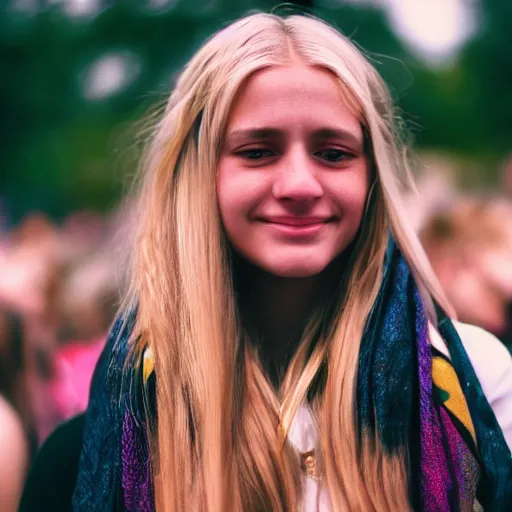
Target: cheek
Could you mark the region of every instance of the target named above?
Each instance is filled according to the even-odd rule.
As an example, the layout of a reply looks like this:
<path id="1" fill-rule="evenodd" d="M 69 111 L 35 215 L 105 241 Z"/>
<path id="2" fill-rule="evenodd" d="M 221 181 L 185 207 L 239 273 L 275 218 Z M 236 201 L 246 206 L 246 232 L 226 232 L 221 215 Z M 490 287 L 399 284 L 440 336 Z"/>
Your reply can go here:
<path id="1" fill-rule="evenodd" d="M 348 217 L 353 221 L 360 220 L 363 216 L 367 200 L 368 190 L 368 180 L 363 176 L 359 175 L 346 179 L 335 185 L 337 185 L 333 193 L 334 198 L 342 212 L 342 214 Z"/>
<path id="2" fill-rule="evenodd" d="M 260 205 L 265 198 L 269 187 L 266 179 L 261 173 L 245 169 L 239 169 L 229 161 L 219 164 L 217 179 L 217 199 L 222 219 L 225 224 L 237 222 L 246 221 L 251 212 Z"/>
<path id="3" fill-rule="evenodd" d="M 219 166 L 217 181 L 217 200 L 222 221 L 227 234 L 230 238 L 236 234 L 235 232 L 241 229 L 253 205 L 252 195 L 251 191 L 253 190 L 246 182 L 242 173 L 237 172 L 228 165 Z"/>

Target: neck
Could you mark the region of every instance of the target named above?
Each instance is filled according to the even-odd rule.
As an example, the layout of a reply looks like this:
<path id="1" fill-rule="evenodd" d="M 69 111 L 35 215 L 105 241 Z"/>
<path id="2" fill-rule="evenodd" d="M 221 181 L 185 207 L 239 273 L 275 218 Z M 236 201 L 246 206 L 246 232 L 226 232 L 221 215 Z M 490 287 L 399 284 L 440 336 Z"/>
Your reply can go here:
<path id="1" fill-rule="evenodd" d="M 267 371 L 270 378 L 276 385 L 284 377 L 284 373 L 300 342 L 308 319 L 318 303 L 332 279 L 333 270 L 339 272 L 339 264 L 334 270 L 332 265 L 321 273 L 317 275 L 305 278 L 283 278 L 266 272 L 248 264 L 244 264 L 243 283 L 240 296 L 244 315 L 255 338 L 262 363 Z"/>

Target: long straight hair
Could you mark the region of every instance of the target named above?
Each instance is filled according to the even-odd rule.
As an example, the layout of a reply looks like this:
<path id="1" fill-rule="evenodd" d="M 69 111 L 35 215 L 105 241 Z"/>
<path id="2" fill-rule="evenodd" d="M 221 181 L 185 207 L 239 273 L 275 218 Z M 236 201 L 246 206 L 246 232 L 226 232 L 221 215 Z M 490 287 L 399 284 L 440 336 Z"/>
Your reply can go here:
<path id="1" fill-rule="evenodd" d="M 235 22 L 212 37 L 191 60 L 182 73 L 155 130 L 143 162 L 137 213 L 137 229 L 130 270 L 130 286 L 123 306 L 138 305 L 133 349 L 138 353 L 149 344 L 155 358 L 157 429 L 150 432 L 153 472 L 158 511 L 297 511 L 302 492 L 298 458 L 285 439 L 298 406 L 307 399 L 314 383 L 323 382 L 312 401 L 320 426 L 319 450 L 325 485 L 333 510 L 409 510 L 405 453 L 386 453 L 378 440 L 358 442 L 355 390 L 360 344 L 364 326 L 379 290 L 388 232 L 392 233 L 413 270 L 431 321 L 436 322 L 431 296 L 448 308 L 421 248 L 400 206 L 400 188 L 409 175 L 403 151 L 394 126 L 394 114 L 386 87 L 368 60 L 351 42 L 326 23 L 310 17 L 254 14 Z M 278 391 L 271 385 L 258 360 L 248 329 L 242 322 L 234 288 L 234 271 L 219 212 L 216 194 L 216 169 L 231 106 L 244 83 L 258 70 L 289 63 L 298 59 L 304 64 L 329 70 L 338 80 L 343 97 L 358 116 L 368 138 L 368 153 L 374 180 L 361 226 L 351 252 L 350 263 L 329 297 L 314 311 Z"/>

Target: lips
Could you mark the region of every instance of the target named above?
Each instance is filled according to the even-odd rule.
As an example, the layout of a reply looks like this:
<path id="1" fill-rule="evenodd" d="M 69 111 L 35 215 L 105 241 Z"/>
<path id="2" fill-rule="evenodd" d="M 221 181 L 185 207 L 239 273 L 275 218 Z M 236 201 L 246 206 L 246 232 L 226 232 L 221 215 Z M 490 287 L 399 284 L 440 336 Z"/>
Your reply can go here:
<path id="1" fill-rule="evenodd" d="M 310 243 L 317 239 L 317 236 L 336 218 L 325 216 L 272 216 L 259 219 L 270 231 L 285 240 L 300 243 Z"/>
<path id="2" fill-rule="evenodd" d="M 332 217 L 318 216 L 298 217 L 300 216 L 275 216 L 273 217 L 268 217 L 261 219 L 264 222 L 271 224 L 300 228 L 301 227 L 306 227 L 318 225 L 326 223 L 334 219 Z"/>

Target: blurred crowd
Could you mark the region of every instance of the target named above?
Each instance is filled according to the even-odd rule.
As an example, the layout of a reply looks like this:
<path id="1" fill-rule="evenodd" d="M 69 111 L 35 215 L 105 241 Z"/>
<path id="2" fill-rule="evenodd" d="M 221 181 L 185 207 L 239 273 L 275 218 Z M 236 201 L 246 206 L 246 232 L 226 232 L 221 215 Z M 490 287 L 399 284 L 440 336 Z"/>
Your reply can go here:
<path id="1" fill-rule="evenodd" d="M 119 212 L 103 217 L 90 212 L 77 212 L 58 224 L 39 213 L 27 215 L 18 225 L 0 232 L 0 398 L 19 418 L 26 441 L 28 461 L 52 430 L 60 423 L 85 409 L 92 372 L 103 346 L 124 285 L 122 245 L 119 238 L 120 228 L 128 224 L 127 217 Z M 406 197 L 407 210 L 427 252 L 433 267 L 461 321 L 478 325 L 492 332 L 511 349 L 512 345 L 512 201 L 510 172 L 505 173 L 504 187 L 500 194 L 473 195 L 461 192 L 451 174 L 432 169 L 419 178 L 417 193 Z"/>
<path id="2" fill-rule="evenodd" d="M 15 227 L 0 234 L 0 394 L 16 411 L 24 425 L 30 453 L 34 453 L 37 448 L 59 423 L 83 410 L 86 406 L 91 375 L 117 307 L 119 294 L 123 285 L 121 255 L 114 245 L 121 220 L 118 213 L 108 217 L 101 217 L 90 212 L 79 212 L 72 215 L 58 225 L 41 213 L 29 214 Z"/>
<path id="3" fill-rule="evenodd" d="M 436 171 L 435 165 L 419 179 L 417 193 L 406 197 L 407 211 L 419 235 L 424 248 L 447 297 L 453 306 L 460 321 L 480 326 L 496 336 L 512 351 L 512 161 L 503 168 L 500 190 L 474 193 L 463 191 L 457 186 L 455 176 L 442 167 Z"/>

